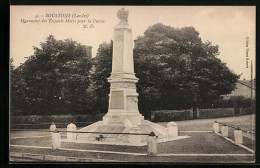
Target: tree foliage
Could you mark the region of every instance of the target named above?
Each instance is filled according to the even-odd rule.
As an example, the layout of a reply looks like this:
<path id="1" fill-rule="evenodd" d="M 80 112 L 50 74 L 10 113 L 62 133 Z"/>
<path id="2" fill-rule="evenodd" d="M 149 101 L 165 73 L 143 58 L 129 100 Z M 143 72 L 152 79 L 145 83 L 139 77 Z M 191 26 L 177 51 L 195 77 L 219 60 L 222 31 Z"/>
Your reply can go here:
<path id="1" fill-rule="evenodd" d="M 86 90 L 90 84 L 89 73 L 91 66 L 91 56 L 88 51 L 92 48 L 80 44 L 72 40 L 67 39 L 63 41 L 54 39 L 54 36 L 50 35 L 45 42 L 40 44 L 40 48 L 34 46 L 34 54 L 26 60 L 26 62 L 14 70 L 11 77 L 12 81 L 11 98 L 11 103 L 13 110 L 23 111 L 28 114 L 56 114 L 60 113 L 64 114 L 69 113 L 81 113 L 88 110 L 88 101 L 89 97 Z"/>
<path id="2" fill-rule="evenodd" d="M 134 50 L 135 72 L 140 81 L 137 84 L 137 91 L 139 94 L 139 110 L 146 118 L 150 118 L 150 111 L 155 110 L 188 109 L 192 107 L 208 107 L 222 95 L 229 94 L 235 88 L 235 84 L 239 76 L 232 73 L 226 65 L 216 56 L 219 54 L 218 47 L 209 42 L 202 42 L 198 32 L 193 27 L 175 28 L 161 24 L 156 24 L 148 28 L 144 33 L 144 35 L 137 38 Z M 27 113 L 36 114 L 81 113 L 86 111 L 107 113 L 108 105 L 109 84 L 107 80 L 112 70 L 112 53 L 113 43 L 104 43 L 100 45 L 96 57 L 92 59 L 93 65 L 91 65 L 91 57 L 89 53 L 90 47 L 79 44 L 71 40 L 55 40 L 53 36 L 49 36 L 46 41 L 42 43 L 40 48 L 34 47 L 35 53 L 22 65 L 12 71 L 11 81 L 11 107 L 14 111 L 21 110 Z"/>
<path id="3" fill-rule="evenodd" d="M 108 97 L 110 85 L 107 80 L 108 76 L 109 78 L 112 71 L 112 52 L 113 44 L 112 42 L 110 43 L 106 43 L 100 44 L 99 48 L 98 49 L 97 55 L 94 59 L 94 72 L 92 75 L 93 95 L 94 105 L 93 110 L 99 112 L 106 113 L 108 109 L 108 101 L 109 97 Z"/>
<path id="4" fill-rule="evenodd" d="M 136 74 L 139 79 L 138 89 L 140 95 L 147 106 L 162 109 L 175 109 L 195 107 L 204 105 L 210 103 L 213 99 L 218 99 L 221 95 L 230 93 L 235 88 L 235 84 L 239 76 L 232 73 L 226 65 L 226 64 L 216 57 L 219 54 L 218 47 L 213 45 L 208 41 L 203 43 L 197 31 L 192 27 L 186 27 L 179 29 L 174 28 L 160 24 L 152 25 L 145 31 L 144 35 L 137 38 L 136 43 L 136 47 L 134 51 L 136 69 Z"/>
<path id="5" fill-rule="evenodd" d="M 160 24 L 156 24 L 148 28 L 144 33 L 144 35 L 137 38 L 134 50 L 135 71 L 139 81 L 137 84 L 137 91 L 139 94 L 139 108 L 141 113 L 147 118 L 149 118 L 151 110 L 162 109 L 186 109 L 199 106 L 200 107 L 206 106 L 214 100 L 219 99 L 220 95 L 231 93 L 235 86 L 238 76 L 232 73 L 225 64 L 216 57 L 219 54 L 218 47 L 213 45 L 208 41 L 203 43 L 197 31 L 192 27 L 186 27 L 179 29 L 174 28 Z M 109 84 L 107 80 L 111 73 L 112 49 L 112 44 L 102 44 L 99 48 L 96 60 L 96 70 L 93 77 L 97 106 L 105 112 L 107 111 L 108 103 Z"/>

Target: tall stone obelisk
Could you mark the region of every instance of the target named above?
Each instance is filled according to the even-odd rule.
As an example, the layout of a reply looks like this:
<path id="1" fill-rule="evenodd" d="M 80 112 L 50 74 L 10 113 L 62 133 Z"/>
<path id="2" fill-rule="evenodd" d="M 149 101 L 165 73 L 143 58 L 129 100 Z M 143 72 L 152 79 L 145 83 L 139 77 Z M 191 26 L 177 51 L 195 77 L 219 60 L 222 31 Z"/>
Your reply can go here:
<path id="1" fill-rule="evenodd" d="M 123 8 L 117 12 L 117 16 L 121 21 L 114 27 L 113 46 L 112 72 L 110 77 L 107 79 L 110 84 L 109 105 L 108 112 L 103 118 L 103 124 L 123 124 L 130 121 L 134 125 L 140 125 L 145 118 L 139 113 L 138 106 L 138 94 L 136 91 L 136 83 L 138 82 L 138 78 L 136 78 L 134 71 L 133 48 L 132 33 L 132 29 L 128 22 L 128 12 Z"/>
<path id="2" fill-rule="evenodd" d="M 128 24 L 128 11 L 122 9 L 118 11 L 117 15 L 120 20 L 119 24 L 114 27 L 113 48 L 112 71 L 111 76 L 107 79 L 110 84 L 109 103 L 108 113 L 103 118 L 103 120 L 94 123 L 78 130 L 81 132 L 88 132 L 88 134 L 78 134 L 76 140 L 72 141 L 68 139 L 69 142 L 105 144 L 121 145 L 140 146 L 147 144 L 147 136 L 143 135 L 135 136 L 126 135 L 120 133 L 138 133 L 149 134 L 153 131 L 158 137 L 158 142 L 164 142 L 182 138 L 177 135 L 177 127 L 176 123 L 170 123 L 166 126 L 170 128 L 166 128 L 158 124 L 145 120 L 143 116 L 139 113 L 138 106 L 138 94 L 136 91 L 136 84 L 138 80 L 135 75 L 134 70 L 132 29 Z M 106 133 L 103 137 L 101 142 L 99 141 L 100 137 L 97 137 L 97 132 L 101 133 Z"/>

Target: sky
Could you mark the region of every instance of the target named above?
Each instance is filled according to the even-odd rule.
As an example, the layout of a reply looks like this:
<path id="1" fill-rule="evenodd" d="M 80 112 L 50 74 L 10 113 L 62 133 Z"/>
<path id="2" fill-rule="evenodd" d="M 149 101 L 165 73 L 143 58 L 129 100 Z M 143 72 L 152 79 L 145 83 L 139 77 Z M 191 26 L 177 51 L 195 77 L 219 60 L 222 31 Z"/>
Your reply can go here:
<path id="1" fill-rule="evenodd" d="M 198 31 L 203 42 L 210 41 L 214 45 L 218 45 L 220 54 L 217 57 L 229 67 L 231 71 L 237 74 L 242 74 L 240 79 L 250 79 L 250 61 L 253 60 L 253 79 L 255 76 L 255 41 L 256 35 L 255 31 L 256 25 L 256 11 L 254 6 L 10 6 L 10 56 L 14 61 L 14 66 L 18 66 L 34 53 L 33 46 L 40 47 L 40 43 L 45 41 L 49 35 L 53 35 L 58 40 L 71 39 L 85 45 L 92 46 L 92 55 L 95 56 L 99 45 L 104 42 L 110 42 L 113 38 L 113 32 L 114 26 L 118 24 L 117 11 L 122 8 L 124 8 L 129 11 L 128 23 L 132 27 L 133 35 L 133 40 L 142 35 L 149 26 L 159 23 L 177 28 L 192 26 Z M 93 24 L 95 28 L 83 28 L 86 23 L 88 27 Z M 66 19 L 75 20 L 75 22 L 65 23 Z M 39 22 L 30 22 L 24 23 L 28 20 L 39 20 Z M 89 19 L 93 23 L 87 23 Z M 43 18 L 47 22 L 42 22 Z M 247 55 L 248 57 L 248 67 L 247 64 Z"/>

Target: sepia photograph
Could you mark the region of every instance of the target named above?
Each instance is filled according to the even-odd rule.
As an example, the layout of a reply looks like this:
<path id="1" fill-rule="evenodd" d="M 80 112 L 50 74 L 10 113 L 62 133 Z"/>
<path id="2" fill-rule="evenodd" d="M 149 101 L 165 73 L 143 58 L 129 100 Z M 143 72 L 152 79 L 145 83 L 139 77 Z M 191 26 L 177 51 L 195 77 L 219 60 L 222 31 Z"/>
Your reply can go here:
<path id="1" fill-rule="evenodd" d="M 176 163 L 255 163 L 256 91 L 256 6 L 127 6 L 63 5 L 10 5 L 10 39 L 9 132 L 9 163 L 108 163 L 149 163 L 153 162 Z"/>

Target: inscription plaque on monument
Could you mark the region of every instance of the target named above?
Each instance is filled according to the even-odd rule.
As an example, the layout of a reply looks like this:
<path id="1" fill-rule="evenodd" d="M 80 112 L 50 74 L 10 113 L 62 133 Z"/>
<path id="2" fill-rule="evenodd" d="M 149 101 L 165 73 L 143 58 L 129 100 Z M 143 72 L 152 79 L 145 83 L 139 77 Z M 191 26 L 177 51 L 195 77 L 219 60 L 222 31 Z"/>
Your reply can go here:
<path id="1" fill-rule="evenodd" d="M 113 109 L 123 109 L 124 107 L 124 92 L 122 91 L 112 91 L 111 96 L 111 104 L 110 108 Z"/>

